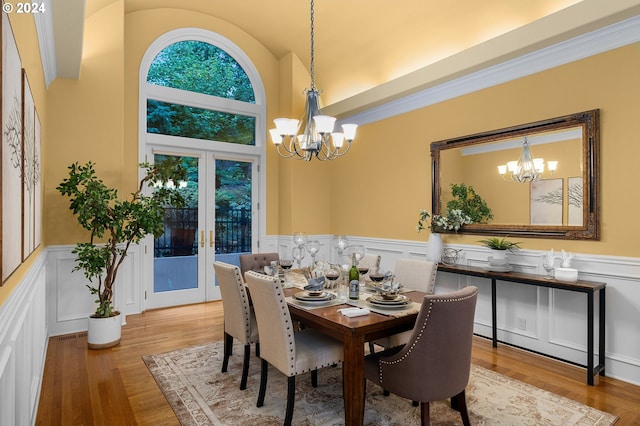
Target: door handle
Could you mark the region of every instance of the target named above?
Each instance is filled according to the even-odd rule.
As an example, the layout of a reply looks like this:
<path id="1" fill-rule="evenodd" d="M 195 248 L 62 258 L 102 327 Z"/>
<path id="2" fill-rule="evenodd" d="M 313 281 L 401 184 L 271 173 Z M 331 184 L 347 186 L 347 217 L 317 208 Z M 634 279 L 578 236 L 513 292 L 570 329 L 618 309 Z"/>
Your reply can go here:
<path id="1" fill-rule="evenodd" d="M 201 231 L 200 238 L 201 247 L 204 247 L 204 231 Z"/>
<path id="2" fill-rule="evenodd" d="M 209 238 L 209 242 L 211 249 L 213 246 L 213 232 L 214 231 L 210 230 Z"/>

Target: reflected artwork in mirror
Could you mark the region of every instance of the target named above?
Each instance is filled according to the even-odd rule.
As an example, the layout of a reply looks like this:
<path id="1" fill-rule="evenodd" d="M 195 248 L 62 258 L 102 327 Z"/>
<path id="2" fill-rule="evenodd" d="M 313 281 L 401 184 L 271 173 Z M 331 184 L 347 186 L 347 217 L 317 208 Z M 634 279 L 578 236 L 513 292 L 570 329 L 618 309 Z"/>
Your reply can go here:
<path id="1" fill-rule="evenodd" d="M 492 210 L 493 218 L 486 223 L 465 225 L 457 232 L 465 234 L 500 235 L 546 238 L 599 240 L 599 109 L 574 114 L 431 143 L 432 171 L 432 207 L 434 214 L 444 214 L 448 203 L 452 198 L 450 186 L 463 183 L 474 188 Z"/>

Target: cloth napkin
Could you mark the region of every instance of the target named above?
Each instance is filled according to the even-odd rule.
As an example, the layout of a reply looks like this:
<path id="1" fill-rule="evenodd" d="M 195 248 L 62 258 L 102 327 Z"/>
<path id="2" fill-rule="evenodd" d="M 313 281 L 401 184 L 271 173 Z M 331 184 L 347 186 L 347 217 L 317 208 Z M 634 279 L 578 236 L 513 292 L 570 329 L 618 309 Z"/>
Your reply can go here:
<path id="1" fill-rule="evenodd" d="M 358 316 L 367 315 L 370 313 L 370 310 L 366 308 L 353 307 L 351 308 L 344 308 L 337 310 L 340 312 L 344 315 L 348 317 L 354 317 Z"/>

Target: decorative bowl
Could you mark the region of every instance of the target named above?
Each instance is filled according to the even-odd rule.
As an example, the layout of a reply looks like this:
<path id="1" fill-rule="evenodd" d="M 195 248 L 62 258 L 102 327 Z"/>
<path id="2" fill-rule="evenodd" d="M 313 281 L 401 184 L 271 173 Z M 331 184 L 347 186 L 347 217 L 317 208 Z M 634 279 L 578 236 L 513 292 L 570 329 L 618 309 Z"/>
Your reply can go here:
<path id="1" fill-rule="evenodd" d="M 380 296 L 385 300 L 395 300 L 398 296 L 398 291 L 394 292 L 388 291 L 390 292 L 380 292 Z"/>
<path id="2" fill-rule="evenodd" d="M 562 281 L 571 282 L 576 282 L 578 278 L 578 270 L 573 268 L 564 268 L 560 267 L 554 269 L 555 279 Z"/>

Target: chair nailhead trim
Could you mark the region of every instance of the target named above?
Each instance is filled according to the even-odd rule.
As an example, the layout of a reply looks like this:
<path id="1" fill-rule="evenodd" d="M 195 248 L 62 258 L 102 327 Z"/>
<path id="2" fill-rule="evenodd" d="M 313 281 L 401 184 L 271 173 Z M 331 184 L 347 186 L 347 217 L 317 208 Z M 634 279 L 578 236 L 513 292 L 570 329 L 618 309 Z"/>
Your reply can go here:
<path id="1" fill-rule="evenodd" d="M 472 294 L 466 297 L 430 300 L 428 310 L 423 323 L 418 334 L 418 335 L 407 351 L 402 357 L 398 359 L 393 361 L 389 361 L 379 360 L 379 380 L 382 384 L 383 380 L 383 365 L 390 365 L 397 364 L 404 361 L 412 352 L 415 348 L 417 342 L 421 339 L 428 322 L 432 309 L 434 303 L 444 303 L 461 301 L 466 300 L 476 295 L 477 291 Z"/>

